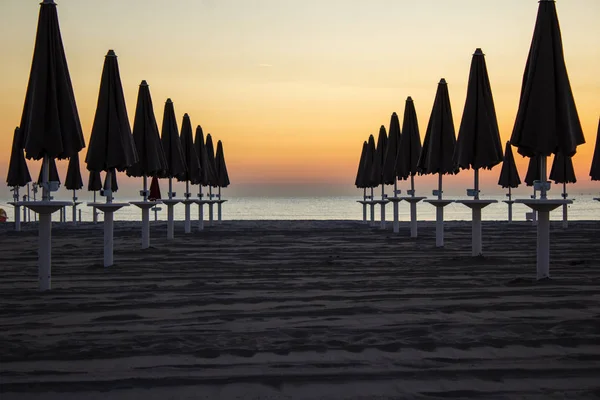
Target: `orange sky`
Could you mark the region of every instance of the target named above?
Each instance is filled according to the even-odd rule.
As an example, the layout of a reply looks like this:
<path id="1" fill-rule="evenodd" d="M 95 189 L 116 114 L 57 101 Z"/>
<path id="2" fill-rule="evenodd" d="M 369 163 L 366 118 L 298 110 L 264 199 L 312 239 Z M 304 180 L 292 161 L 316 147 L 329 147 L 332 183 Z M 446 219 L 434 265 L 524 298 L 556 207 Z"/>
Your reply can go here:
<path id="1" fill-rule="evenodd" d="M 275 185 L 284 182 L 335 184 L 352 188 L 362 142 L 371 134 L 376 134 L 381 123 L 388 126 L 391 112 L 403 115 L 405 97 L 413 96 L 423 137 L 440 77 L 448 80 L 455 125 L 458 130 L 464 104 L 471 55 L 477 46 L 485 52 L 503 142 L 510 137 L 518 104 L 521 80 L 539 3 L 534 0 L 505 0 L 501 2 L 470 0 L 443 2 L 436 0 L 374 0 L 369 2 L 348 0 L 182 0 L 171 2 L 152 0 L 57 0 L 63 39 L 86 142 L 92 125 L 104 55 L 111 47 L 118 55 L 130 120 L 133 120 L 138 85 L 143 78 L 149 83 L 160 127 L 165 98 L 172 97 L 179 122 L 187 111 L 194 125 L 201 124 L 206 132 L 223 141 L 232 185 L 253 184 Z M 574 159 L 579 190 L 595 190 L 588 176 L 600 111 L 600 24 L 600 0 L 557 0 L 568 72 L 587 143 L 580 147 Z M 0 25 L 2 29 L 0 76 L 0 133 L 7 145 L 0 147 L 0 174 L 5 178 L 14 127 L 19 124 L 31 61 L 39 6 L 37 1 L 3 0 L 0 6 Z M 499 167 L 482 175 L 482 190 L 495 191 Z M 467 171 L 447 180 L 449 187 L 464 188 L 472 179 L 472 172 Z M 525 173 L 527 160 L 516 156 L 522 179 Z M 39 164 L 30 162 L 31 174 L 37 176 Z M 430 178 L 418 178 L 430 191 Z M 0 193 L 6 199 L 9 191 L 2 186 Z M 58 164 L 64 175 L 65 162 Z"/>

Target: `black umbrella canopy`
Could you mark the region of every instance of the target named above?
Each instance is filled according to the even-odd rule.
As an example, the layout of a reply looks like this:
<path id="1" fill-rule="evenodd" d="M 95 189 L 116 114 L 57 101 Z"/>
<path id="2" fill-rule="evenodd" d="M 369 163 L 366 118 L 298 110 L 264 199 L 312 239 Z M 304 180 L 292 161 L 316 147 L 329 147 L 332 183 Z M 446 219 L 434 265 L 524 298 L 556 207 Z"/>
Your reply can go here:
<path id="1" fill-rule="evenodd" d="M 498 183 L 502 188 L 517 188 L 521 183 L 521 182 L 513 155 L 512 148 L 509 141 L 507 141 L 505 150 L 504 154 L 504 158 L 500 175 Z"/>
<path id="2" fill-rule="evenodd" d="M 529 159 L 528 169 L 524 180 L 527 186 L 533 186 L 535 181 L 541 179 L 540 162 L 540 157 L 536 156 Z"/>
<path id="3" fill-rule="evenodd" d="M 61 36 L 56 5 L 53 0 L 44 0 L 41 4 L 32 63 L 20 127 L 22 131 L 24 146 L 27 158 L 37 160 L 45 157 L 65 159 L 79 152 L 85 145 Z"/>
<path id="4" fill-rule="evenodd" d="M 12 148 L 6 182 L 8 187 L 19 187 L 27 185 L 27 183 L 31 182 L 31 178 L 25 159 L 23 149 L 20 144 L 21 142 L 21 130 L 17 127 L 14 132 Z"/>
<path id="5" fill-rule="evenodd" d="M 102 182 L 100 174 L 100 172 L 94 171 L 89 171 L 88 186 L 88 191 L 98 191 L 102 189 Z"/>
<path id="6" fill-rule="evenodd" d="M 417 166 L 420 154 L 422 149 L 417 117 L 416 112 L 412 98 L 408 97 L 406 101 L 403 120 L 402 132 L 396 164 L 396 168 L 398 173 L 398 178 L 405 180 L 410 176 L 414 176 L 419 172 Z"/>
<path id="7" fill-rule="evenodd" d="M 65 181 L 65 188 L 69 190 L 79 190 L 83 187 L 83 183 L 80 170 L 79 159 L 77 152 L 75 155 L 71 156 L 68 165 L 67 169 L 67 173 Z"/>
<path id="8" fill-rule="evenodd" d="M 49 177 L 48 181 L 51 182 L 57 182 L 60 184 L 61 182 L 57 169 L 55 160 L 50 158 L 49 163 L 49 170 L 48 168 Z M 43 182 L 43 163 L 40 168 L 40 170 L 37 182 L 40 186 Z"/>
<path id="9" fill-rule="evenodd" d="M 424 140 L 422 149 L 417 166 L 420 172 L 424 174 L 434 174 L 439 173 L 444 174 L 457 172 L 453 163 L 453 155 L 456 142 L 455 133 L 447 84 L 445 79 L 441 79 L 437 91 L 432 111 Z"/>
<path id="10" fill-rule="evenodd" d="M 596 181 L 600 181 L 600 118 L 599 120 L 598 130 L 596 138 L 595 148 L 591 166 L 590 173 L 591 180 Z"/>
<path id="11" fill-rule="evenodd" d="M 191 122 L 188 114 L 186 113 L 183 117 L 180 140 L 182 149 L 185 171 L 182 175 L 178 177 L 178 181 L 189 181 L 193 184 L 197 184 L 200 180 L 200 164 L 194 143 Z"/>
<path id="12" fill-rule="evenodd" d="M 120 76 L 117 57 L 113 50 L 109 50 L 105 57 L 101 79 L 98 100 L 88 149 L 85 161 L 88 170 L 98 172 L 113 169 L 124 171 L 138 161 L 136 149 L 128 117 Z"/>
<path id="13" fill-rule="evenodd" d="M 519 107 L 511 138 L 511 144 L 517 147 L 520 154 L 530 157 L 539 154 L 545 156 L 559 152 L 567 156 L 574 156 L 578 145 L 585 143 L 565 64 L 560 29 L 554 0 L 540 0 L 535 28 L 523 78 Z"/>
<path id="14" fill-rule="evenodd" d="M 387 143 L 383 166 L 383 182 L 390 185 L 394 183 L 398 174 L 397 167 L 397 158 L 400 150 L 401 134 L 399 119 L 396 113 L 394 112 L 391 117 L 389 129 L 389 135 Z"/>
<path id="15" fill-rule="evenodd" d="M 196 131 L 194 144 L 200 165 L 199 178 L 197 183 L 203 186 L 208 186 L 212 179 L 213 171 L 208 158 L 208 154 L 205 143 L 203 131 L 200 125 L 198 125 Z"/>
<path id="16" fill-rule="evenodd" d="M 218 185 L 219 187 L 223 188 L 227 187 L 230 183 L 225 160 L 222 142 L 220 140 L 217 142 L 216 157 L 216 174 Z"/>
<path id="17" fill-rule="evenodd" d="M 144 79 L 139 87 L 136 110 L 133 129 L 133 136 L 139 161 L 127 169 L 127 175 L 135 177 L 154 176 L 162 173 L 167 169 L 167 165 L 153 109 L 149 86 Z"/>
<path id="18" fill-rule="evenodd" d="M 479 47 L 473 55 L 471 65 L 467 90 L 467 95 L 464 109 L 453 158 L 455 165 L 461 169 L 478 169 L 482 168 L 489 169 L 502 162 L 503 157 L 500 137 L 493 98 L 484 55 Z"/>
<path id="19" fill-rule="evenodd" d="M 364 141 L 363 144 L 360 158 L 358 166 L 357 173 L 355 181 L 355 185 L 357 188 L 361 188 L 361 189 L 366 187 L 364 180 L 364 166 L 366 155 L 367 155 L 368 145 L 366 141 Z"/>
<path id="20" fill-rule="evenodd" d="M 376 154 L 376 148 L 374 136 L 370 134 L 368 141 L 367 148 L 367 152 L 364 161 L 363 171 L 364 171 L 363 179 L 363 183 L 364 187 L 369 188 L 375 187 L 379 184 L 373 181 L 371 172 L 373 168 L 375 162 Z"/>
<path id="21" fill-rule="evenodd" d="M 558 152 L 554 157 L 553 163 L 550 172 L 549 179 L 557 183 L 576 183 L 576 178 L 572 161 L 572 157 L 565 157 L 562 153 Z"/>
<path id="22" fill-rule="evenodd" d="M 385 127 L 382 125 L 380 128 L 378 138 L 374 161 L 371 171 L 371 179 L 375 186 L 377 186 L 383 183 L 383 172 L 385 157 L 387 146 L 387 133 Z"/>
<path id="23" fill-rule="evenodd" d="M 213 187 L 218 187 L 217 176 L 216 171 L 217 171 L 215 155 L 214 147 L 211 134 L 207 134 L 206 139 L 206 143 L 207 163 L 209 166 L 209 185 Z"/>
<path id="24" fill-rule="evenodd" d="M 114 193 L 118 191 L 118 189 L 117 174 L 115 170 L 112 170 L 111 177 L 111 191 Z M 106 174 L 104 180 L 103 189 L 106 190 L 108 189 L 107 184 L 107 180 L 108 174 Z"/>
<path id="25" fill-rule="evenodd" d="M 185 175 L 186 168 L 175 115 L 173 103 L 171 99 L 167 99 L 165 104 L 162 125 L 161 138 L 162 146 L 164 151 L 167 167 L 161 177 L 166 178 L 178 178 Z"/>

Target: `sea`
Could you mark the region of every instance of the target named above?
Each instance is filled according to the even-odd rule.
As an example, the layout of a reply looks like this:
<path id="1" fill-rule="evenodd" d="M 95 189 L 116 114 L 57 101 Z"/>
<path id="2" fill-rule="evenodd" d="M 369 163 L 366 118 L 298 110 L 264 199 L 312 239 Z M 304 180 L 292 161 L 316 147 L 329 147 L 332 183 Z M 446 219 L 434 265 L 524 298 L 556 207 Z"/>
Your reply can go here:
<path id="1" fill-rule="evenodd" d="M 363 214 L 362 205 L 357 202 L 363 197 L 358 196 L 295 197 L 224 197 L 225 202 L 222 207 L 222 220 L 362 220 Z M 574 195 L 568 198 L 574 202 L 567 206 L 568 220 L 600 220 L 600 202 L 593 199 L 599 195 Z M 498 195 L 481 197 L 486 199 L 499 201 L 484 208 L 482 212 L 482 220 L 496 221 L 507 220 L 508 212 L 507 204 L 503 203 L 506 197 Z M 444 209 L 444 220 L 467 221 L 471 220 L 471 210 L 460 203 L 452 203 Z M 140 209 L 134 206 L 127 206 L 115 213 L 115 220 L 138 221 L 142 218 Z M 419 221 L 435 221 L 435 207 L 427 203 L 420 202 L 417 209 Z M 81 221 L 93 221 L 92 208 L 85 204 L 92 199 L 80 195 L 79 200 L 83 202 L 77 209 L 81 211 Z M 525 221 L 527 212 L 531 211 L 526 205 L 515 203 L 513 207 L 513 221 Z M 151 220 L 167 220 L 167 209 L 165 205 L 157 204 L 157 210 L 151 212 Z M 410 221 L 409 204 L 405 202 L 399 202 L 399 221 Z M 6 211 L 9 222 L 14 220 L 14 208 L 6 202 L 0 202 L 0 207 Z M 176 220 L 185 220 L 185 209 L 183 204 L 176 204 L 174 214 Z M 550 220 L 563 220 L 562 206 L 551 213 Z M 387 222 L 393 219 L 393 208 L 391 202 L 385 208 Z M 191 205 L 191 219 L 198 220 L 198 205 Z M 66 220 L 72 221 L 72 207 L 67 207 Z M 465 196 L 446 196 L 451 200 L 470 199 Z M 380 220 L 380 206 L 376 206 L 375 219 Z M 117 198 L 115 202 L 139 201 L 139 199 L 122 199 Z M 53 221 L 60 221 L 60 215 L 58 211 L 53 216 Z M 204 217 L 208 220 L 208 206 L 204 206 Z M 217 220 L 217 205 L 212 212 Z M 30 211 L 30 220 L 34 221 L 35 215 Z M 102 221 L 102 212 L 98 218 Z M 99 197 L 100 202 L 105 198 Z"/>

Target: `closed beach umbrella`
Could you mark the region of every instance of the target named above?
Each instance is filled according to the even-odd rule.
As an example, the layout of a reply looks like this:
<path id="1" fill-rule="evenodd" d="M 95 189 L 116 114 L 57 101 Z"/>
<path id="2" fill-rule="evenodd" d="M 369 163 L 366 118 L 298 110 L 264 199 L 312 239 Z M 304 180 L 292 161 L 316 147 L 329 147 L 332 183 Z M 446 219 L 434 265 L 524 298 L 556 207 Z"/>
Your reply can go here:
<path id="1" fill-rule="evenodd" d="M 512 199 L 512 188 L 517 188 L 521 183 L 521 182 L 514 158 L 510 141 L 507 141 L 506 144 L 503 161 L 498 183 L 503 188 L 508 188 L 507 201 L 505 201 L 508 205 L 508 221 L 512 223 L 512 205 L 514 202 Z"/>
<path id="2" fill-rule="evenodd" d="M 368 145 L 366 141 L 364 141 L 363 144 L 360 159 L 358 165 L 357 173 L 355 181 L 355 186 L 360 189 L 363 189 L 363 197 L 362 201 L 358 201 L 362 204 L 363 212 L 363 222 L 367 222 L 367 202 L 366 185 L 364 177 L 365 173 L 364 172 L 364 166 L 366 155 L 367 155 Z"/>
<path id="3" fill-rule="evenodd" d="M 211 198 L 207 201 L 203 199 L 202 186 L 209 186 L 211 181 L 213 172 L 209 162 L 204 135 L 201 126 L 198 124 L 195 134 L 194 145 L 200 166 L 198 183 L 199 185 L 199 191 L 198 195 L 199 199 L 199 219 L 198 230 L 203 230 L 204 226 L 204 209 L 203 207 L 205 203 L 210 203 Z M 212 193 L 210 188 L 208 192 Z"/>
<path id="4" fill-rule="evenodd" d="M 391 117 L 389 129 L 389 133 L 386 150 L 384 157 L 383 168 L 383 180 L 386 185 L 396 185 L 398 173 L 397 168 L 397 158 L 399 153 L 401 138 L 401 133 L 399 119 L 396 113 L 394 112 Z M 397 195 L 394 191 L 394 197 Z"/>
<path id="5" fill-rule="evenodd" d="M 592 181 L 600 181 L 600 120 L 599 118 L 598 130 L 596 138 L 594 154 L 593 155 L 591 167 L 590 172 L 590 176 Z"/>
<path id="6" fill-rule="evenodd" d="M 86 158 L 87 169 L 91 171 L 104 171 L 108 172 L 113 169 L 123 172 L 138 160 L 136 149 L 132 134 L 125 103 L 124 94 L 121 82 L 117 57 L 113 50 L 109 50 L 104 60 L 96 111 Z"/>
<path id="7" fill-rule="evenodd" d="M 220 222 L 222 219 L 222 205 L 224 201 L 221 197 L 221 188 L 226 188 L 230 183 L 229 177 L 225 160 L 222 142 L 219 140 L 217 144 L 215 160 L 216 166 L 216 170 L 215 172 L 218 185 L 218 207 L 217 218 Z"/>
<path id="8" fill-rule="evenodd" d="M 429 200 L 427 201 L 436 207 L 436 247 L 443 247 L 443 208 L 452 201 L 442 200 L 443 191 L 442 178 L 444 174 L 457 172 L 453 162 L 453 155 L 456 142 L 454 125 L 452 116 L 447 84 L 445 79 L 441 79 L 438 85 L 437 91 L 423 144 L 422 151 L 417 166 L 420 172 L 424 174 L 438 174 L 438 190 L 433 193 L 437 196 L 437 200 Z"/>
<path id="9" fill-rule="evenodd" d="M 143 177 L 143 200 L 140 202 L 131 202 L 142 210 L 142 249 L 147 249 L 150 245 L 149 216 L 149 209 L 154 205 L 148 201 L 147 177 L 160 175 L 167 170 L 167 165 L 153 109 L 152 100 L 147 82 L 143 80 L 139 87 L 136 109 L 133 128 L 133 136 L 138 157 L 138 162 L 129 167 L 126 172 L 128 176 L 139 177 Z"/>
<path id="10" fill-rule="evenodd" d="M 406 99 L 403 119 L 401 140 L 396 165 L 399 179 L 404 180 L 410 178 L 410 183 L 411 189 L 407 191 L 408 196 L 402 199 L 410 203 L 411 225 L 411 237 L 416 238 L 418 235 L 417 212 L 417 203 L 425 198 L 423 197 L 416 197 L 415 194 L 414 176 L 419 172 L 418 167 L 418 162 L 422 148 L 416 112 L 414 102 L 410 96 Z"/>
<path id="11" fill-rule="evenodd" d="M 524 181 L 528 187 L 534 186 L 534 182 L 537 180 L 539 181 L 541 176 L 540 173 L 540 157 L 531 157 L 529 160 L 528 167 Z"/>
<path id="12" fill-rule="evenodd" d="M 206 139 L 206 144 L 207 163 L 209 167 L 209 206 L 209 223 L 213 223 L 213 206 L 215 201 L 213 199 L 212 188 L 218 186 L 216 171 L 216 163 L 214 147 L 211 134 L 207 134 Z"/>
<path id="13" fill-rule="evenodd" d="M 19 187 L 27 185 L 32 180 L 25 160 L 20 131 L 21 130 L 17 127 L 14 132 L 12 147 L 6 182 L 8 187 L 12 187 L 13 192 L 15 224 L 15 230 L 20 232 L 20 206 L 18 203 L 20 198 L 19 195 Z"/>
<path id="14" fill-rule="evenodd" d="M 89 172 L 88 185 L 88 191 L 96 192 L 102 189 L 102 182 L 101 177 L 99 172 L 91 171 Z"/>
<path id="15" fill-rule="evenodd" d="M 77 201 L 76 191 L 83 188 L 83 183 L 80 170 L 80 167 L 78 154 L 76 154 L 69 159 L 69 160 L 65 182 L 65 189 L 73 191 L 73 195 L 72 216 L 73 223 L 76 223 L 77 219 L 77 205 L 79 204 Z"/>
<path id="16" fill-rule="evenodd" d="M 566 187 L 567 183 L 576 183 L 576 179 L 572 159 L 572 157 L 565 157 L 562 153 L 558 152 L 554 157 L 553 163 L 550 172 L 549 179 L 557 183 L 562 183 L 563 189 L 562 198 L 567 199 L 568 195 Z M 568 205 L 563 203 L 563 228 L 568 228 Z"/>
<path id="17" fill-rule="evenodd" d="M 110 190 L 114 193 L 115 193 L 119 190 L 117 178 L 117 174 L 115 170 L 111 170 L 110 174 L 106 173 L 105 178 L 103 185 L 103 190 L 108 190 L 109 188 L 109 184 L 108 179 L 110 176 Z"/>
<path id="18" fill-rule="evenodd" d="M 183 202 L 185 207 L 185 233 L 191 233 L 190 207 L 195 201 L 190 198 L 191 194 L 189 189 L 190 184 L 198 184 L 200 181 L 200 164 L 194 143 L 191 123 L 189 115 L 186 113 L 183 117 L 181 128 L 181 134 L 180 139 L 184 161 L 185 171 L 182 175 L 178 177 L 178 181 L 184 181 L 186 186 L 185 198 Z M 200 185 L 200 194 L 202 191 Z M 200 205 L 200 209 L 202 209 L 202 205 Z"/>
<path id="19" fill-rule="evenodd" d="M 48 164 L 48 182 L 56 182 L 60 185 L 61 183 L 60 176 L 59 176 L 55 160 L 51 159 Z M 44 166 L 42 165 L 40 169 L 39 176 L 38 174 L 37 184 L 41 186 L 43 182 L 43 180 Z"/>
<path id="20" fill-rule="evenodd" d="M 42 160 L 42 202 L 27 202 L 26 206 L 38 213 L 40 217 L 39 222 L 38 277 L 40 290 L 49 290 L 51 286 L 51 214 L 67 205 L 69 202 L 50 202 L 50 191 L 56 189 L 48 183 L 50 160 L 68 158 L 79 152 L 85 145 L 61 36 L 56 5 L 53 0 L 45 0 L 40 4 L 40 9 L 33 57 L 20 126 L 25 154 L 28 159 Z"/>
<path id="21" fill-rule="evenodd" d="M 372 226 L 375 222 L 375 213 L 374 192 L 374 188 L 378 185 L 372 177 L 373 166 L 375 162 L 376 154 L 376 149 L 375 140 L 373 135 L 369 135 L 366 157 L 365 156 L 363 171 L 364 169 L 364 184 L 366 188 L 370 188 L 370 222 Z"/>
<path id="22" fill-rule="evenodd" d="M 484 55 L 481 49 L 477 48 L 473 55 L 470 69 L 466 100 L 453 157 L 453 162 L 458 169 L 474 169 L 474 191 L 467 191 L 467 195 L 472 195 L 475 200 L 458 201 L 472 209 L 472 256 L 482 255 L 481 224 L 481 214 L 483 207 L 496 202 L 496 200 L 479 200 L 479 168 L 491 169 L 502 161 L 502 149 L 493 98 Z"/>
<path id="23" fill-rule="evenodd" d="M 381 185 L 381 199 L 379 202 L 381 209 L 381 229 L 385 229 L 385 206 L 387 203 L 385 196 L 384 169 L 384 165 L 388 139 L 385 127 L 382 125 L 379 131 L 374 163 L 373 162 L 372 174 L 371 178 L 376 185 Z"/>

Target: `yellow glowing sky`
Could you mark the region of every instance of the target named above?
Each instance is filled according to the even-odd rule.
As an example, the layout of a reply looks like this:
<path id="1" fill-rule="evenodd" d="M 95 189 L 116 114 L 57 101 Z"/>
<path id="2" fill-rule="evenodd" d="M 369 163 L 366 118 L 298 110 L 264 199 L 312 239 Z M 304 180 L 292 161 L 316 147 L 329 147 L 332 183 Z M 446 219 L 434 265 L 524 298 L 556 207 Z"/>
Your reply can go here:
<path id="1" fill-rule="evenodd" d="M 201 124 L 206 132 L 223 141 L 231 180 L 236 185 L 259 183 L 272 186 L 284 182 L 353 185 L 362 142 L 370 134 L 376 134 L 381 123 L 388 126 L 391 112 L 403 113 L 405 97 L 413 96 L 423 137 L 440 77 L 448 80 L 456 130 L 460 125 L 471 56 L 477 46 L 485 52 L 503 141 L 509 139 L 517 109 L 522 76 L 539 3 L 535 0 L 484 1 L 480 0 L 178 0 L 57 0 L 62 35 L 79 111 L 87 142 L 94 114 L 103 59 L 108 48 L 117 52 L 130 120 L 134 117 L 138 84 L 143 78 L 149 82 L 159 126 L 166 97 L 172 97 L 179 122 L 185 112 L 190 114 L 193 125 Z M 574 159 L 580 189 L 598 188 L 588 177 L 600 110 L 600 0 L 557 0 L 568 72 L 587 143 L 580 147 Z M 14 127 L 19 124 L 31 61 L 39 7 L 36 0 L 2 0 L 0 7 L 0 55 L 0 134 L 5 145 L 0 147 L 0 175 L 5 179 Z M 499 167 L 483 174 L 482 190 L 495 191 Z M 464 188 L 473 175 L 467 171 L 448 179 L 448 185 Z M 526 160 L 516 156 L 522 179 L 525 175 Z M 30 163 L 31 174 L 37 176 L 38 163 Z M 5 199 L 9 193 L 3 186 L 0 193 Z M 428 186 L 432 178 L 418 178 Z M 58 169 L 67 169 L 64 161 Z"/>

